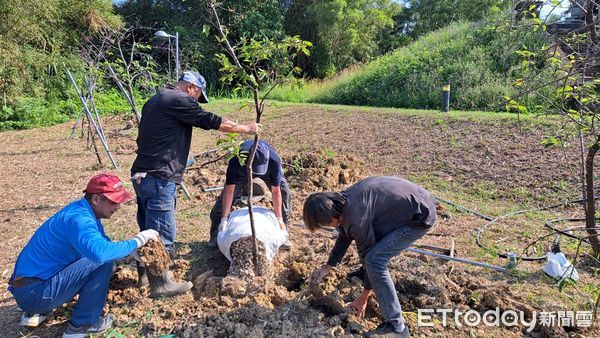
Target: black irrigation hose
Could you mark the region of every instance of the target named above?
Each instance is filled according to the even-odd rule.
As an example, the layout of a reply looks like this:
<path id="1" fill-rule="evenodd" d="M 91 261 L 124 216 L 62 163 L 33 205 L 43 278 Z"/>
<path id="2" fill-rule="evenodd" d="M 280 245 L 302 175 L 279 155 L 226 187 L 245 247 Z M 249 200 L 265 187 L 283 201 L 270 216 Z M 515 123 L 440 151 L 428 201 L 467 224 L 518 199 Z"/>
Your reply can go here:
<path id="1" fill-rule="evenodd" d="M 437 200 L 443 202 L 452 206 L 462 211 L 473 214 L 477 216 L 486 220 L 491 221 L 493 220 L 493 217 L 484 215 L 475 211 L 472 210 L 459 205 L 447 200 L 440 198 L 441 197 L 436 197 Z"/>
<path id="2" fill-rule="evenodd" d="M 598 230 L 600 227 L 596 226 L 598 227 L 589 228 L 586 226 L 574 226 L 576 227 L 572 227 L 561 230 L 559 231 L 564 235 L 568 235 L 566 236 L 571 237 L 582 240 L 584 239 L 576 236 L 569 236 L 568 232 L 579 231 Z M 529 248 L 530 247 L 534 245 L 538 242 L 548 237 L 556 235 L 556 231 L 555 233 L 554 231 L 550 233 L 540 237 L 534 241 L 529 244 L 528 245 L 523 251 L 526 252 Z M 591 236 L 586 236 L 588 237 L 592 236 L 590 235 Z"/>
<path id="3" fill-rule="evenodd" d="M 436 198 L 437 200 L 450 205 L 464 212 L 470 213 L 488 221 L 488 222 L 477 229 L 476 236 L 476 242 L 478 246 L 487 251 L 496 254 L 502 258 L 508 258 L 508 253 L 503 252 L 499 253 L 485 246 L 481 242 L 481 236 L 484 231 L 493 224 L 503 219 L 520 214 L 538 211 L 542 211 L 565 206 L 576 203 L 582 203 L 583 199 L 574 200 L 548 206 L 535 208 L 526 210 L 521 210 L 505 214 L 495 218 L 482 214 L 459 205 L 447 200 L 437 197 Z M 551 220 L 545 223 L 545 226 L 557 233 L 560 233 L 568 237 L 579 239 L 579 237 L 569 234 L 565 231 L 563 231 L 555 228 L 550 224 L 565 221 L 580 221 L 580 219 L 554 219 L 556 220 Z M 517 259 L 524 261 L 536 261 L 545 260 L 547 256 L 517 256 Z M 595 200 L 598 200 L 600 197 L 596 197 Z"/>
<path id="4" fill-rule="evenodd" d="M 555 223 L 572 222 L 581 222 L 587 220 L 584 218 L 558 218 L 560 219 L 556 219 L 548 220 L 545 224 L 545 226 L 555 232 L 568 237 L 571 238 L 583 241 L 589 244 L 589 240 L 586 238 L 582 238 L 571 234 L 566 231 L 568 230 L 561 230 L 556 228 L 551 225 Z"/>

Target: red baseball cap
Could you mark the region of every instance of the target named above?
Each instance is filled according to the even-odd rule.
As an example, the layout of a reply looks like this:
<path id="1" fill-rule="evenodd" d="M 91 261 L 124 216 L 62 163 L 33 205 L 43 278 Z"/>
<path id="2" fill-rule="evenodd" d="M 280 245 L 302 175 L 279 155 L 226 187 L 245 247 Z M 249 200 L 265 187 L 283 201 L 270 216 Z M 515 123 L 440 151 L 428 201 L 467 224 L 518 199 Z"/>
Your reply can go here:
<path id="1" fill-rule="evenodd" d="M 102 194 L 111 201 L 115 203 L 123 203 L 129 201 L 133 199 L 132 195 L 126 190 L 121 181 L 117 176 L 109 174 L 99 174 L 91 178 L 84 193 L 97 194 Z"/>

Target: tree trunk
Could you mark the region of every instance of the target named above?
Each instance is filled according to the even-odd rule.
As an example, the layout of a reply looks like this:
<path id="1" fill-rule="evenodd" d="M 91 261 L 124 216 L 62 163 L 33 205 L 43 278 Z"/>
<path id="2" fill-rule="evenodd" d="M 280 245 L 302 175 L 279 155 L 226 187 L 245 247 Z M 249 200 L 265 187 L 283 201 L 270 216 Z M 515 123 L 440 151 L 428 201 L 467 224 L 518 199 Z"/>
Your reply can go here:
<path id="1" fill-rule="evenodd" d="M 253 241 L 253 259 L 255 275 L 258 270 L 258 257 L 255 227 L 252 202 L 253 192 L 253 181 L 252 164 L 256 150 L 258 142 L 258 135 L 255 135 L 254 143 L 248 156 L 246 163 L 246 168 L 248 180 L 247 186 L 248 198 L 247 202 L 252 235 Z"/>
<path id="2" fill-rule="evenodd" d="M 588 0 L 587 2 L 585 19 L 586 23 L 586 25 L 588 25 L 590 33 L 590 38 L 593 44 L 597 41 L 597 37 L 596 24 L 594 21 L 594 10 L 596 6 L 596 4 L 595 0 Z"/>
<path id="3" fill-rule="evenodd" d="M 593 249 L 596 254 L 600 254 L 600 244 L 597 232 L 594 228 L 596 226 L 595 207 L 594 178 L 594 158 L 600 147 L 600 138 L 596 138 L 594 144 L 589 147 L 586 159 L 586 170 L 585 174 L 586 178 L 586 187 L 587 191 L 586 206 L 585 211 L 587 232 L 589 236 L 589 239 Z"/>
<path id="4" fill-rule="evenodd" d="M 258 256 L 257 243 L 254 218 L 253 211 L 252 199 L 253 195 L 253 182 L 252 165 L 258 144 L 259 138 L 258 133 L 254 138 L 254 143 L 249 154 L 247 159 L 246 166 L 248 181 L 248 185 L 247 189 L 248 193 L 248 207 L 251 229 L 253 241 L 253 256 L 255 275 L 258 271 Z M 259 94 L 258 89 L 254 88 L 253 91 L 253 95 L 255 103 L 256 115 L 256 123 L 260 123 L 262 112 L 261 107 L 259 103 Z"/>

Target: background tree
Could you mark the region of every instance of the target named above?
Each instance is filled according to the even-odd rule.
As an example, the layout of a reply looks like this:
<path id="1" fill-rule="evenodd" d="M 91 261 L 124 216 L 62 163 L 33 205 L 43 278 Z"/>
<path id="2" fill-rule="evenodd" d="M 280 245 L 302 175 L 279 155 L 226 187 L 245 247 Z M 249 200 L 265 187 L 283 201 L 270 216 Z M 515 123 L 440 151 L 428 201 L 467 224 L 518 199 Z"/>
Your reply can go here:
<path id="1" fill-rule="evenodd" d="M 598 125 L 600 118 L 600 67 L 597 61 L 600 56 L 600 47 L 596 33 L 598 23 L 598 2 L 593 0 L 572 1 L 572 10 L 581 11 L 584 19 L 578 26 L 573 27 L 573 22 L 556 23 L 551 26 L 554 42 L 546 48 L 533 50 L 525 49 L 516 52 L 523 59 L 520 64 L 523 77 L 515 81 L 515 86 L 522 88 L 521 92 L 510 99 L 507 108 L 512 109 L 516 108 L 522 112 L 527 112 L 520 102 L 524 96 L 533 94 L 541 97 L 552 106 L 545 114 L 561 117 L 563 126 L 553 135 L 544 140 L 544 145 L 551 146 L 565 142 L 575 134 L 580 139 L 581 155 L 583 205 L 588 236 L 586 236 L 596 254 L 600 254 L 600 243 L 597 230 L 594 163 L 596 154 L 600 149 L 600 129 Z M 528 86 L 539 75 L 540 69 L 552 71 L 555 75 L 554 80 L 541 86 Z M 527 25 L 534 30 L 546 30 L 548 26 L 534 13 L 530 13 L 531 20 L 522 20 L 522 24 Z M 548 92 L 548 86 L 556 86 L 555 90 Z"/>
<path id="2" fill-rule="evenodd" d="M 204 27 L 210 24 L 210 13 L 207 11 L 209 0 L 130 0 L 116 7 L 116 11 L 131 25 L 138 21 L 140 26 L 154 28 L 146 33 L 145 39 L 151 41 L 154 31 L 162 29 L 172 34 L 179 31 L 180 39 L 180 60 L 182 69 L 191 68 L 197 69 L 205 76 L 208 86 L 212 91 L 219 83 L 219 65 L 213 56 L 221 50 L 219 43 L 214 36 L 204 34 Z M 283 36 L 283 9 L 280 5 L 278 0 L 240 1 L 228 0 L 222 2 L 220 6 L 224 9 L 221 15 L 222 23 L 229 28 L 228 36 L 236 38 L 265 36 L 266 37 Z M 169 68 L 168 54 L 156 48 L 152 54 L 157 63 L 159 73 L 166 73 Z M 164 41 L 155 40 L 155 45 Z"/>
<path id="3" fill-rule="evenodd" d="M 42 2 L 29 0 L 21 1 L 0 0 L 0 62 L 0 92 L 4 105 L 14 103 L 19 96 L 45 96 L 49 99 L 63 96 L 66 82 L 59 68 L 64 62 L 76 62 L 76 55 L 78 44 L 90 34 L 108 28 L 115 28 L 121 25 L 121 19 L 112 13 L 112 4 L 110 0 L 77 1 L 73 0 L 50 0 Z"/>
<path id="4" fill-rule="evenodd" d="M 498 14 L 502 11 L 510 8 L 515 1 L 499 0 L 408 0 L 404 2 L 403 11 L 395 17 L 396 23 L 395 28 L 398 35 L 408 35 L 410 38 L 415 39 L 427 33 L 449 25 L 453 22 L 462 21 L 477 21 Z"/>
<path id="5" fill-rule="evenodd" d="M 381 53 L 377 39 L 378 34 L 382 31 L 393 26 L 393 16 L 400 11 L 400 7 L 394 2 L 390 0 L 300 0 L 294 2 L 287 8 L 285 25 L 287 34 L 299 36 L 303 39 L 313 42 L 314 47 L 311 59 L 313 63 L 308 66 L 305 59 L 303 65 L 306 66 L 307 75 L 311 77 L 321 77 L 334 75 L 335 73 L 356 63 L 366 61 Z"/>

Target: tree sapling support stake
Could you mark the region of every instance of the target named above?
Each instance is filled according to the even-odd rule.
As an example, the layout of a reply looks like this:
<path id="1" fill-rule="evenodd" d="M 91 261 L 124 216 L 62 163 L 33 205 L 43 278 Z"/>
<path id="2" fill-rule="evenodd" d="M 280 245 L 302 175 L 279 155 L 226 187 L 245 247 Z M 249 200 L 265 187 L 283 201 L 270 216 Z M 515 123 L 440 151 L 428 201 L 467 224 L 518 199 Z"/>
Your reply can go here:
<path id="1" fill-rule="evenodd" d="M 77 85 L 69 69 L 66 70 L 66 71 L 73 86 L 82 103 L 85 112 L 90 122 L 93 126 L 111 161 L 115 169 L 119 169 L 110 151 L 106 141 L 103 136 L 98 127 L 84 99 L 81 94 Z"/>

